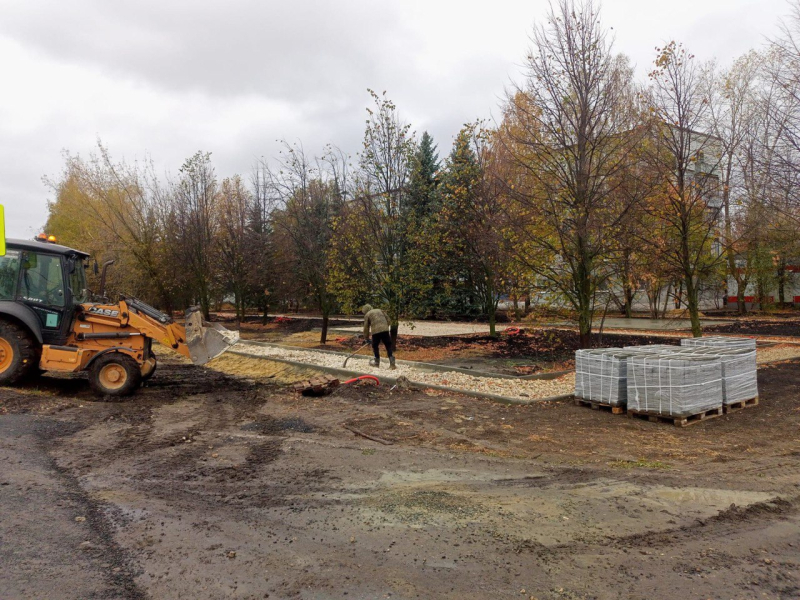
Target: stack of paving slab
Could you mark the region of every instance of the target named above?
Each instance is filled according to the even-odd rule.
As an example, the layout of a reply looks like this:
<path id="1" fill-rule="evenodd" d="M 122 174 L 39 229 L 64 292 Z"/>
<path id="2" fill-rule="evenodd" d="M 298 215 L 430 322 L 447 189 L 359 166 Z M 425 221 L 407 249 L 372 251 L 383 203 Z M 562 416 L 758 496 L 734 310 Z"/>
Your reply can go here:
<path id="1" fill-rule="evenodd" d="M 681 339 L 681 346 L 660 345 L 629 347 L 624 349 L 632 351 L 640 350 L 649 353 L 655 351 L 669 355 L 718 357 L 721 363 L 723 404 L 727 406 L 758 397 L 755 340 L 750 338 L 714 337 L 702 337 Z"/>
<path id="2" fill-rule="evenodd" d="M 708 336 L 710 337 L 685 338 L 681 339 L 680 343 L 682 347 L 704 347 L 727 348 L 744 348 L 756 350 L 756 340 L 753 338 L 742 338 L 718 336 Z"/>
<path id="3" fill-rule="evenodd" d="M 641 349 L 634 352 L 627 349 L 611 348 L 599 348 L 597 349 L 585 349 L 576 351 L 575 363 L 576 367 L 575 390 L 575 396 L 580 399 L 600 404 L 605 404 L 616 407 L 625 407 L 627 403 L 628 383 L 628 361 L 632 356 L 642 354 Z"/>
<path id="4" fill-rule="evenodd" d="M 665 416 L 683 418 L 717 409 L 721 411 L 723 403 L 723 387 L 722 364 L 719 356 L 685 353 L 678 351 L 654 355 L 643 352 L 634 354 L 628 361 L 627 398 L 627 409 L 631 411 Z"/>
<path id="5" fill-rule="evenodd" d="M 664 344 L 581 350 L 576 351 L 576 374 L 575 397 L 594 403 L 626 408 L 631 411 L 680 418 L 696 415 L 755 398 L 758 394 L 755 340 L 748 338 L 706 337 L 681 340 L 681 346 Z"/>
<path id="6" fill-rule="evenodd" d="M 743 347 L 733 347 L 729 348 L 717 347 L 690 346 L 685 348 L 693 355 L 717 356 L 721 359 L 723 391 L 723 402 L 726 407 L 758 397 L 756 351 L 757 350 Z"/>

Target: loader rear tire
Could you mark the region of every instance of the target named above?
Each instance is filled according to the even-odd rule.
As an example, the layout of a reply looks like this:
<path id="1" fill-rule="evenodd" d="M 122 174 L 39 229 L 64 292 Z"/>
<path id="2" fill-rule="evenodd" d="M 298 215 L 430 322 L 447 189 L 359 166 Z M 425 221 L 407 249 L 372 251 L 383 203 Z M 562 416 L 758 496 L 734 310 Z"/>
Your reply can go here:
<path id="1" fill-rule="evenodd" d="M 142 380 L 141 366 L 132 357 L 120 352 L 112 352 L 101 356 L 94 361 L 89 370 L 89 382 L 92 389 L 98 394 L 104 396 L 126 396 L 132 394 L 140 387 Z"/>
<path id="2" fill-rule="evenodd" d="M 0 385 L 14 384 L 32 374 L 39 364 L 39 355 L 37 342 L 27 329 L 11 321 L 0 319 Z"/>

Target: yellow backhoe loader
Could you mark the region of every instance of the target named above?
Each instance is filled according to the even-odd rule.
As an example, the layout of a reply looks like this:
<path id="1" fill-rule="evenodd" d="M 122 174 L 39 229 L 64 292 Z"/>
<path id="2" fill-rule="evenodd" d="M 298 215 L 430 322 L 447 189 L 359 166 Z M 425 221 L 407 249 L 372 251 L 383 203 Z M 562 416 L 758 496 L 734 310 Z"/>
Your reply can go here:
<path id="1" fill-rule="evenodd" d="M 185 326 L 175 322 L 170 316 L 137 299 L 120 296 L 119 302 L 113 303 L 104 298 L 104 289 L 94 301 L 86 287 L 85 269 L 90 255 L 58 244 L 52 236 L 40 236 L 35 241 L 5 240 L 5 251 L 0 257 L 0 384 L 10 384 L 43 371 L 73 372 L 86 371 L 93 390 L 102 395 L 121 396 L 133 393 L 156 370 L 156 357 L 152 350 L 153 339 L 202 365 L 223 352 L 238 340 L 238 333 L 229 331 L 216 324 L 204 323 L 198 309 L 187 309 Z M 108 262 L 103 269 L 101 289 L 104 285 Z"/>

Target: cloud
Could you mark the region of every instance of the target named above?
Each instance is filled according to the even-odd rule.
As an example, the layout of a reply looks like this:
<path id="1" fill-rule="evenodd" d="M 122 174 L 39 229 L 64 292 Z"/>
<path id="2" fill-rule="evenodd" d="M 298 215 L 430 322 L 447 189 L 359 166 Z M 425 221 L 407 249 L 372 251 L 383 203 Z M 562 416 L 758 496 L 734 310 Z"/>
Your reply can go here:
<path id="1" fill-rule="evenodd" d="M 228 97 L 243 94 L 256 94 L 302 101 L 321 88 L 337 97 L 350 95 L 355 85 L 374 76 L 396 44 L 414 46 L 414 33 L 403 28 L 396 12 L 400 5 L 366 0 L 295 2 L 269 2 L 245 0 L 218 2 L 140 0 L 132 4 L 99 0 L 48 3 L 45 12 L 40 2 L 15 3 L 5 7 L 0 33 L 61 61 L 97 66 L 110 78 L 132 78 L 165 90 L 198 92 L 208 95 Z"/>
<path id="2" fill-rule="evenodd" d="M 452 140 L 464 122 L 499 113 L 498 104 L 510 79 L 518 78 L 533 21 L 542 18 L 547 5 L 523 0 L 405 0 L 401 2 L 306 0 L 279 2 L 272 0 L 189 0 L 121 2 L 102 0 L 34 0 L 4 3 L 0 31 L 0 201 L 6 205 L 10 234 L 30 236 L 45 222 L 48 190 L 41 182 L 42 175 L 57 176 L 63 167 L 62 150 L 87 155 L 101 137 L 115 160 L 133 160 L 149 153 L 160 171 L 174 171 L 197 150 L 210 151 L 219 176 L 248 173 L 257 158 L 275 156 L 278 140 L 301 141 L 308 152 L 317 152 L 330 141 L 353 155 L 359 150 L 369 98 L 365 89 L 386 90 L 413 129 L 432 133 L 443 157 L 449 152 Z M 759 42 L 785 8 L 784 0 L 677 0 L 670 4 L 646 6 L 632 0 L 605 0 L 603 23 L 614 28 L 618 50 L 634 57 L 642 77 L 653 56 L 653 47 L 672 37 L 683 41 L 699 58 L 732 57 Z"/>

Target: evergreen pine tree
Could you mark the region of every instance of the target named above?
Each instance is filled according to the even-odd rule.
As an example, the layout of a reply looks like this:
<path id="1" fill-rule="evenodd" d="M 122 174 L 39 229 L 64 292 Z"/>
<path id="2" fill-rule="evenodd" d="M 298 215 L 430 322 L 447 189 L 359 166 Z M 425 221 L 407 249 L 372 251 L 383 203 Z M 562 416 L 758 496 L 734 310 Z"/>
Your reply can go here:
<path id="1" fill-rule="evenodd" d="M 425 219 L 435 212 L 438 204 L 437 198 L 440 163 L 437 148 L 428 132 L 424 132 L 413 158 L 409 186 L 409 208 L 416 218 Z"/>

